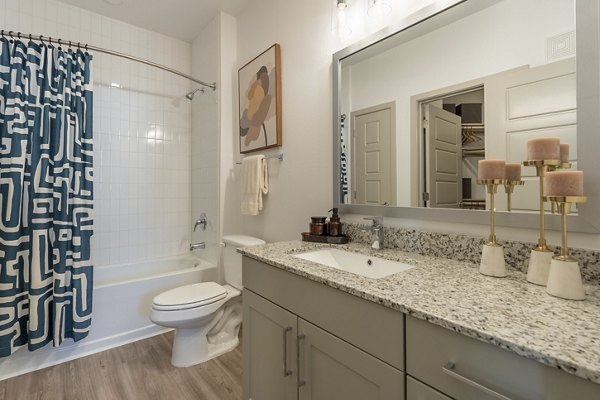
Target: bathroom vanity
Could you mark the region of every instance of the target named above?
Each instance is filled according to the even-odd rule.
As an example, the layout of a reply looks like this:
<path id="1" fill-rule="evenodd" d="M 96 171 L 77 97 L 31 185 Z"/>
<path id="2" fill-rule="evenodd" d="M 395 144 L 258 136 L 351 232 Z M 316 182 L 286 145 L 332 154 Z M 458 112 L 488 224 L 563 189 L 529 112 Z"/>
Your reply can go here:
<path id="1" fill-rule="evenodd" d="M 370 279 L 294 257 L 296 254 L 328 246 L 297 242 L 284 242 L 243 249 L 244 313 L 244 399 L 264 400 L 275 399 L 463 399 L 600 399 L 600 349 L 596 341 L 600 334 L 600 291 L 595 287 L 586 287 L 588 298 L 583 302 L 560 300 L 547 295 L 542 288 L 527 283 L 522 273 L 514 272 L 505 280 L 478 275 L 476 266 L 455 261 L 422 256 L 389 249 L 373 253 L 367 246 L 356 244 L 341 246 L 346 250 L 374 255 L 415 265 L 413 269 L 379 279 Z"/>

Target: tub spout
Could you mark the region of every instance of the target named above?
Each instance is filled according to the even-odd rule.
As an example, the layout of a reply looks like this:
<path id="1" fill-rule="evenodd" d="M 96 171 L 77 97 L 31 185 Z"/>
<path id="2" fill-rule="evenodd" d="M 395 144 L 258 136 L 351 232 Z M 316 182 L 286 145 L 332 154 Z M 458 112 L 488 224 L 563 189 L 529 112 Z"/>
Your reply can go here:
<path id="1" fill-rule="evenodd" d="M 205 242 L 198 242 L 200 243 L 195 243 L 190 245 L 190 251 L 193 251 L 197 249 L 205 249 Z"/>

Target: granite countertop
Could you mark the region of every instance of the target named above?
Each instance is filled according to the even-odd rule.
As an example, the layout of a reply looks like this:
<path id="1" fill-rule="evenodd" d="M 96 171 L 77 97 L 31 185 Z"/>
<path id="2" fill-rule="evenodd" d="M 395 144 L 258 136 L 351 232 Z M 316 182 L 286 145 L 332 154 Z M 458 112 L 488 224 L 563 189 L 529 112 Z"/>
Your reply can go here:
<path id="1" fill-rule="evenodd" d="M 523 273 L 511 270 L 506 278 L 487 277 L 478 273 L 478 265 L 462 262 L 413 254 L 392 249 L 372 250 L 364 244 L 328 245 L 296 241 L 290 241 L 243 248 L 239 252 L 260 261 L 393 309 L 497 346 L 552 367 L 558 368 L 580 377 L 600 384 L 600 286 L 585 286 L 587 296 L 585 301 L 572 301 L 560 299 L 546 294 L 545 288 L 528 283 Z M 415 268 L 380 279 L 371 279 L 294 257 L 295 253 L 332 247 L 412 264 Z"/>

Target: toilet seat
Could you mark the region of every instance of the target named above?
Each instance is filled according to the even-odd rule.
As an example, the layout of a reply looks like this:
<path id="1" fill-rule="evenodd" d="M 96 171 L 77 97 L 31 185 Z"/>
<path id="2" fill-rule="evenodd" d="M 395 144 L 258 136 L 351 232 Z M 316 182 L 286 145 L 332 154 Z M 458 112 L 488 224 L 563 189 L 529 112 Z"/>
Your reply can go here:
<path id="1" fill-rule="evenodd" d="M 226 288 L 214 282 L 205 282 L 182 286 L 169 290 L 158 295 L 154 298 L 152 307 L 156 310 L 161 311 L 171 311 L 191 309 L 204 306 L 215 303 L 223 299 L 227 296 L 227 292 Z"/>

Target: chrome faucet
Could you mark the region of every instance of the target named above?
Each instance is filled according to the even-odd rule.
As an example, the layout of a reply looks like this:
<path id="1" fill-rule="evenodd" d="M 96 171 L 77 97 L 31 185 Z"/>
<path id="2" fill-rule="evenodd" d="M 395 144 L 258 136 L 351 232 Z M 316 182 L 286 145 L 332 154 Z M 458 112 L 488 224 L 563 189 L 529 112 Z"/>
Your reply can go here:
<path id="1" fill-rule="evenodd" d="M 379 216 L 375 216 L 371 217 L 367 217 L 363 219 L 372 221 L 372 225 L 362 230 L 371 231 L 375 233 L 375 238 L 371 246 L 374 249 L 382 249 L 384 244 L 383 218 Z"/>
<path id="2" fill-rule="evenodd" d="M 205 249 L 205 242 L 200 242 L 198 243 L 190 244 L 190 251 L 193 251 L 197 249 Z"/>
<path id="3" fill-rule="evenodd" d="M 206 230 L 207 224 L 207 218 L 205 213 L 203 212 L 202 212 L 199 219 L 196 221 L 194 226 L 193 231 L 195 232 L 199 224 L 200 226 L 201 224 L 202 230 Z"/>

